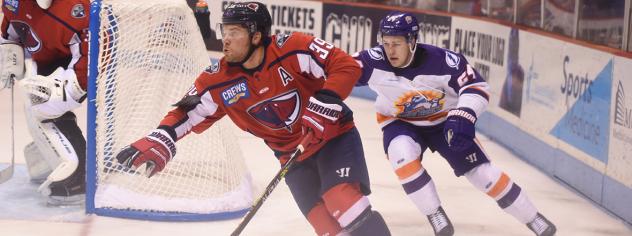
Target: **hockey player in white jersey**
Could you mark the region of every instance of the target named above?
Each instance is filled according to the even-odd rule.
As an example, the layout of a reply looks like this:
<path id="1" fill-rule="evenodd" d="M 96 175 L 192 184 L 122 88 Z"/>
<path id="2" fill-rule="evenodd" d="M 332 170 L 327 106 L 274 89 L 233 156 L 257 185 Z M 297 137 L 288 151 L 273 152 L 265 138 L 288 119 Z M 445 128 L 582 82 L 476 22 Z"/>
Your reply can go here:
<path id="1" fill-rule="evenodd" d="M 378 94 L 375 104 L 378 122 L 383 132 L 384 150 L 407 195 L 430 222 L 436 235 L 454 235 L 454 228 L 441 204 L 434 184 L 428 172 L 421 163 L 424 152 L 428 149 L 436 151 L 449 162 L 456 176 L 464 176 L 478 189 L 493 198 L 503 210 L 525 224 L 537 235 L 554 235 L 556 228 L 551 222 L 541 215 L 528 198 L 525 192 L 502 171 L 491 163 L 475 137 L 475 124 L 478 116 L 486 110 L 489 99 L 488 85 L 478 72 L 471 67 L 462 55 L 448 50 L 416 42 L 418 34 L 418 21 L 412 14 L 400 12 L 391 12 L 380 23 L 380 31 L 378 35 L 379 46 L 356 53 L 354 57 L 363 68 L 363 74 L 357 85 L 367 85 Z"/>

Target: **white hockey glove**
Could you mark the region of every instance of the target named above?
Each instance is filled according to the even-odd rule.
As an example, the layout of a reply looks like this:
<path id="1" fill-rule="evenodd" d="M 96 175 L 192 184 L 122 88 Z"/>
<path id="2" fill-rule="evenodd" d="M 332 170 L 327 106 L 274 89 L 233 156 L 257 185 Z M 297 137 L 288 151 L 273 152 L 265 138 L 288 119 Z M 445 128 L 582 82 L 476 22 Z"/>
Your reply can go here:
<path id="1" fill-rule="evenodd" d="M 81 88 L 77 80 L 74 70 L 71 69 L 63 70 L 63 68 L 59 68 L 49 76 L 43 76 L 39 75 L 33 76 L 28 76 L 22 83 L 28 96 L 32 105 L 31 109 L 35 117 L 40 120 L 53 119 L 58 117 L 69 111 L 79 107 L 81 102 L 85 97 L 86 92 Z"/>
<path id="2" fill-rule="evenodd" d="M 0 90 L 4 88 L 10 88 L 13 86 L 14 80 L 20 80 L 24 78 L 25 69 L 24 60 L 24 49 L 20 45 L 9 43 L 4 44 L 0 44 Z"/>

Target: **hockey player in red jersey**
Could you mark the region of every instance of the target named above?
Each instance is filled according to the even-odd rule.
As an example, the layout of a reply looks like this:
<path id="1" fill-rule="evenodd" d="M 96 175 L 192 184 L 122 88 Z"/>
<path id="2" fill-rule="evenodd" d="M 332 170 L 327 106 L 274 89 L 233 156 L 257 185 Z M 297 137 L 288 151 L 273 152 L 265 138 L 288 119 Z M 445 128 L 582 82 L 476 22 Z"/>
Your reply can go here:
<path id="1" fill-rule="evenodd" d="M 85 186 L 85 139 L 77 124 L 75 114 L 71 111 L 79 106 L 85 96 L 87 69 L 87 37 L 89 0 L 4 0 L 2 4 L 3 18 L 1 29 L 0 50 L 2 61 L 0 65 L 0 86 L 10 87 L 12 78 L 19 79 L 27 95 L 25 110 L 28 127 L 35 142 L 25 147 L 25 157 L 32 182 L 43 182 L 39 189 L 41 193 L 50 197 L 49 202 L 62 204 L 82 202 L 84 198 Z M 7 64 L 7 58 L 16 58 L 16 55 L 22 55 L 25 49 L 30 55 L 34 64 L 25 66 L 24 60 L 14 60 Z"/>
<path id="2" fill-rule="evenodd" d="M 375 104 L 378 120 L 383 132 L 384 150 L 407 195 L 428 219 L 436 235 L 454 235 L 454 228 L 441 204 L 431 176 L 422 164 L 423 154 L 428 149 L 438 152 L 451 166 L 456 176 L 465 176 L 475 187 L 495 200 L 500 208 L 527 226 L 538 236 L 552 236 L 556 231 L 555 226 L 539 212 L 526 195 L 525 191 L 506 174 L 490 162 L 487 155 L 475 138 L 475 123 L 479 115 L 486 109 L 489 100 L 488 85 L 476 70 L 469 65 L 465 57 L 451 51 L 425 44 L 417 43 L 419 25 L 415 16 L 409 13 L 394 11 L 382 19 L 378 36 L 381 44 L 373 48 L 357 52 L 354 56 L 363 67 L 363 74 L 358 82 L 360 86 L 367 85 L 378 94 Z"/>
<path id="3" fill-rule="evenodd" d="M 311 137 L 304 152 L 286 174 L 285 179 L 298 206 L 318 235 L 336 235 L 343 232 L 352 235 L 391 235 L 380 213 L 373 211 L 366 195 L 370 194 L 369 181 L 360 136 L 354 125 L 351 110 L 341 101 L 349 95 L 361 72 L 357 63 L 347 54 L 326 41 L 301 33 L 270 36 L 271 18 L 265 5 L 256 1 L 230 4 L 223 13 L 221 30 L 224 56 L 218 64 L 212 65 L 201 73 L 185 97 L 176 104 L 177 108 L 169 112 L 154 131 L 122 150 L 116 157 L 118 161 L 133 169 L 147 164 L 150 176 L 162 170 L 176 154 L 175 142 L 190 132 L 201 133 L 224 116 L 228 116 L 239 128 L 263 139 L 274 152 L 281 163 L 285 162 L 304 137 Z"/>

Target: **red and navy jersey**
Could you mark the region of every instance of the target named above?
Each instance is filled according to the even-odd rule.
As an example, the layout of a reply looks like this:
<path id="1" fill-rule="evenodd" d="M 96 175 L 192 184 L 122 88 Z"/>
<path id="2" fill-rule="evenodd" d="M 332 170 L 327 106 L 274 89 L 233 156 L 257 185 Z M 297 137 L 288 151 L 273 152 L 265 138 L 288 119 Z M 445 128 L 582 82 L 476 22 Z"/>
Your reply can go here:
<path id="1" fill-rule="evenodd" d="M 89 0 L 62 0 L 53 1 L 51 6 L 46 10 L 40 8 L 34 0 L 3 0 L 2 4 L 3 18 L 1 29 L 2 38 L 4 42 L 17 43 L 23 46 L 31 55 L 38 68 L 38 74 L 47 75 L 51 73 L 58 67 L 73 68 L 81 86 L 85 91 L 87 72 L 87 35 L 89 24 L 89 13 L 90 5 Z"/>
<path id="2" fill-rule="evenodd" d="M 351 56 L 329 43 L 315 37 L 300 33 L 294 33 L 290 35 L 277 35 L 264 42 L 265 49 L 263 63 L 255 69 L 247 70 L 239 65 L 231 65 L 222 58 L 217 64 L 212 65 L 199 75 L 190 91 L 184 99 L 197 101 L 192 105 L 179 107 L 168 114 L 161 122 L 161 127 L 173 130 L 178 140 L 191 131 L 198 133 L 205 130 L 218 120 L 226 115 L 241 129 L 265 140 L 266 144 L 274 150 L 283 153 L 292 152 L 301 141 L 302 133 L 300 124 L 304 109 L 308 102 L 309 97 L 319 90 L 326 89 L 334 92 L 343 99 L 347 97 L 360 76 L 361 69 Z M 308 157 L 321 147 L 314 147 L 307 150 L 301 158 Z M 347 130 L 354 126 L 351 122 L 342 129 Z"/>

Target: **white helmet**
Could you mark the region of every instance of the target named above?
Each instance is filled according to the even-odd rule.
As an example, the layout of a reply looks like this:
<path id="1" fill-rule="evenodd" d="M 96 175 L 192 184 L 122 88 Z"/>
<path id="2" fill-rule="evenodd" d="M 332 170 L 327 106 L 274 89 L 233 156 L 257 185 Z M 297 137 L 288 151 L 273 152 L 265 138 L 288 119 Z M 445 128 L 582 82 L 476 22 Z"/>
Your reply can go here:
<path id="1" fill-rule="evenodd" d="M 48 9 L 52 3 L 52 0 L 37 0 L 37 4 L 41 7 L 40 8 L 44 9 Z"/>

